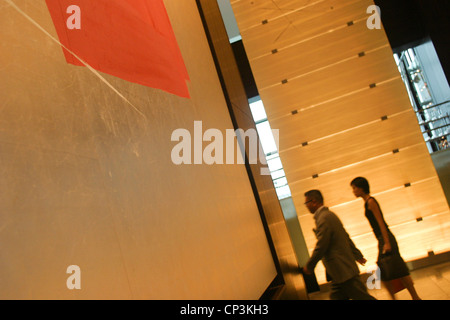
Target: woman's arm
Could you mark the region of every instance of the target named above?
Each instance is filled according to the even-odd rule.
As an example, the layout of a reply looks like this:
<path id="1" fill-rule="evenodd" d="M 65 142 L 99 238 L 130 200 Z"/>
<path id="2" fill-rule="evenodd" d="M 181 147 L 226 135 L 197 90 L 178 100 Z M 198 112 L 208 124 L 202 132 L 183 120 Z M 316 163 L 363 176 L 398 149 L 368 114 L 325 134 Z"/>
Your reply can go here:
<path id="1" fill-rule="evenodd" d="M 372 198 L 368 200 L 368 207 L 373 213 L 378 224 L 383 237 L 384 242 L 383 253 L 390 251 L 391 251 L 391 246 L 390 244 L 388 232 L 385 224 L 379 207 L 377 203 L 374 199 L 373 200 Z"/>

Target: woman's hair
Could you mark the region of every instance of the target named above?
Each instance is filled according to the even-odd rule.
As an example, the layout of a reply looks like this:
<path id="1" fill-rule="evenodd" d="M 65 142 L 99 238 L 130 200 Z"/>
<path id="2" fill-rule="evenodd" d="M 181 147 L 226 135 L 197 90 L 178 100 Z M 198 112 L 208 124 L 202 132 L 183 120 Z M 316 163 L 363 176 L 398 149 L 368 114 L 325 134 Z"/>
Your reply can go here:
<path id="1" fill-rule="evenodd" d="M 353 185 L 357 187 L 362 189 L 364 193 L 369 194 L 370 194 L 370 187 L 368 182 L 367 179 L 366 179 L 362 177 L 358 177 L 354 179 L 353 179 L 351 183 L 351 185 Z"/>

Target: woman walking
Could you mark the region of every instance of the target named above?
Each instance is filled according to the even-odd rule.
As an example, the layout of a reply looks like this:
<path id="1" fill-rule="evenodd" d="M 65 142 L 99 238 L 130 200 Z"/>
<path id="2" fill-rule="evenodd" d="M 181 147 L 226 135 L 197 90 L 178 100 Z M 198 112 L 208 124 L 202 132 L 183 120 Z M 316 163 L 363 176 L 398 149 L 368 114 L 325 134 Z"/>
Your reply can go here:
<path id="1" fill-rule="evenodd" d="M 395 301 L 395 294 L 394 289 L 390 281 L 399 278 L 403 285 L 409 292 L 413 300 L 421 300 L 416 291 L 412 280 L 410 276 L 408 268 L 402 258 L 401 258 L 397 242 L 384 219 L 381 209 L 377 201 L 370 194 L 370 188 L 367 179 L 362 177 L 358 177 L 352 180 L 351 185 L 355 196 L 364 199 L 365 215 L 369 222 L 378 241 L 378 250 L 379 250 L 377 262 L 379 264 L 381 271 L 381 279 L 388 290 L 391 296 Z M 387 270 L 383 270 L 383 266 L 380 262 L 387 256 L 396 262 L 394 266 L 396 275 L 394 278 L 386 274 Z"/>

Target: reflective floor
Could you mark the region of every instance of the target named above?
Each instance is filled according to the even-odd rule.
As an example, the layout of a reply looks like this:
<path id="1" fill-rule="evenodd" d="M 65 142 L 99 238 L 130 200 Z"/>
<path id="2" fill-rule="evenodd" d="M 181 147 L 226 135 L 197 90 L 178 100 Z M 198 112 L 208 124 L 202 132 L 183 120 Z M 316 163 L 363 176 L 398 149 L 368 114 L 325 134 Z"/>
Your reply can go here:
<path id="1" fill-rule="evenodd" d="M 417 292 L 423 300 L 450 300 L 450 262 L 446 262 L 412 271 L 411 274 Z M 382 285 L 382 288 L 369 290 L 370 294 L 379 300 L 391 300 L 390 296 L 387 290 Z M 326 288 L 322 288 L 320 292 L 313 293 L 308 296 L 312 300 L 329 300 L 329 293 Z M 408 291 L 405 289 L 396 294 L 397 300 L 411 300 L 411 297 Z"/>

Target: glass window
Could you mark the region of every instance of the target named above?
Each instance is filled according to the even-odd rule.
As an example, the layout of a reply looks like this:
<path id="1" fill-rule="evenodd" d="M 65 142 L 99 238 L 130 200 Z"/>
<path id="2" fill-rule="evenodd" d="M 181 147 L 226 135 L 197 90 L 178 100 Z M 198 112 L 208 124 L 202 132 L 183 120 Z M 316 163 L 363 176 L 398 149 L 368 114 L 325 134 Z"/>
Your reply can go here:
<path id="1" fill-rule="evenodd" d="M 280 200 L 291 196 L 291 194 L 282 164 L 278 152 L 277 139 L 279 138 L 273 135 L 278 133 L 273 131 L 268 120 L 263 103 L 259 97 L 255 97 L 249 101 L 251 111 L 261 143 L 271 175 L 278 197 Z"/>
<path id="2" fill-rule="evenodd" d="M 439 86 L 440 80 L 437 75 L 436 66 L 441 64 L 437 60 L 437 55 L 433 55 L 434 47 L 430 41 L 417 47 L 408 49 L 400 53 L 400 55 L 394 54 L 394 58 L 401 74 L 421 129 L 429 151 L 431 153 L 447 148 L 450 130 L 450 102 L 448 98 L 450 95 L 450 91 L 446 88 Z M 430 73 L 427 73 L 428 67 L 432 75 L 433 83 L 429 80 Z M 435 92 L 439 92 L 438 96 Z"/>
<path id="3" fill-rule="evenodd" d="M 283 177 L 285 177 L 285 173 L 283 169 L 279 169 L 281 170 L 278 170 L 271 172 L 271 175 L 273 180 Z"/>
<path id="4" fill-rule="evenodd" d="M 267 117 L 264 106 L 261 100 L 258 100 L 258 101 L 251 103 L 250 102 L 250 107 L 253 117 L 254 121 L 257 123 L 263 120 L 265 120 L 268 118 Z"/>
<path id="5" fill-rule="evenodd" d="M 264 122 L 257 124 L 256 126 L 261 142 L 263 150 L 266 155 L 271 154 L 278 151 L 276 143 L 273 134 L 272 130 L 268 121 L 264 121 Z"/>
<path id="6" fill-rule="evenodd" d="M 281 159 L 278 157 L 275 158 L 267 161 L 268 167 L 269 165 L 269 169 L 272 173 L 272 171 L 276 171 L 282 169 L 282 166 Z"/>
<path id="7" fill-rule="evenodd" d="M 290 191 L 289 186 L 282 186 L 284 187 L 276 188 L 276 192 L 278 197 L 280 200 L 286 198 L 290 197 L 291 196 L 291 192 Z"/>
<path id="8" fill-rule="evenodd" d="M 273 180 L 274 182 L 274 184 L 276 188 L 278 187 L 282 187 L 287 185 L 287 181 L 286 177 L 284 177 L 277 179 Z"/>

